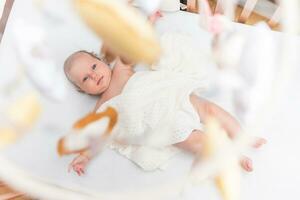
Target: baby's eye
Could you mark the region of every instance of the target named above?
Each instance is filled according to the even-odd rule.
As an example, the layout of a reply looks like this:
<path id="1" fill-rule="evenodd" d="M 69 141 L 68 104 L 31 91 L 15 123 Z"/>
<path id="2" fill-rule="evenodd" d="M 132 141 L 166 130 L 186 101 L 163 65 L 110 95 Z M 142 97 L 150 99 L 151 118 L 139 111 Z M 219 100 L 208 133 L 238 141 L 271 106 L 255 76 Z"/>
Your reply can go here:
<path id="1" fill-rule="evenodd" d="M 95 63 L 92 67 L 93 71 L 94 70 L 96 69 L 96 65 Z"/>
<path id="2" fill-rule="evenodd" d="M 87 76 L 83 78 L 83 82 L 85 82 L 88 78 L 88 76 Z"/>

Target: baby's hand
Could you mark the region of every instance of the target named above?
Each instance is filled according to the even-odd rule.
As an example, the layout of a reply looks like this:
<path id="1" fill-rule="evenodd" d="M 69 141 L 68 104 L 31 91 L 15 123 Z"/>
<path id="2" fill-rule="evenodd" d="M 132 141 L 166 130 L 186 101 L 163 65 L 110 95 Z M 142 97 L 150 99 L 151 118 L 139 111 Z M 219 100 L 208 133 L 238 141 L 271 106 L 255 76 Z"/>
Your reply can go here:
<path id="1" fill-rule="evenodd" d="M 109 63 L 113 62 L 116 58 L 117 56 L 114 51 L 104 43 L 101 48 L 100 52 L 100 56 L 101 54 L 103 58 L 104 58 L 105 62 Z"/>
<path id="2" fill-rule="evenodd" d="M 161 11 L 157 10 L 159 11 L 157 11 L 150 16 L 148 17 L 149 21 L 153 24 L 160 18 L 163 17 L 163 13 L 162 15 Z"/>
<path id="3" fill-rule="evenodd" d="M 85 169 L 87 164 L 89 163 L 90 159 L 88 156 L 84 155 L 80 155 L 82 154 L 79 155 L 73 159 L 73 160 L 69 165 L 68 171 L 69 173 L 72 169 L 80 176 L 85 173 Z"/>

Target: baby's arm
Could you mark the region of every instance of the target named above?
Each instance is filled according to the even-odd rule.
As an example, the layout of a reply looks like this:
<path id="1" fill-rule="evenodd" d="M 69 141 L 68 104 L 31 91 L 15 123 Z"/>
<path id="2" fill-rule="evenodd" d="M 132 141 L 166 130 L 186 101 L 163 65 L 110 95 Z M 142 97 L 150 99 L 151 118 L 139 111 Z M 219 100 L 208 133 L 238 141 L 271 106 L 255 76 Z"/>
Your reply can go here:
<path id="1" fill-rule="evenodd" d="M 79 176 L 85 173 L 85 170 L 87 166 L 93 158 L 99 154 L 99 150 L 101 149 L 94 149 L 90 148 L 78 154 L 72 161 L 69 165 L 68 171 L 70 172 L 73 169 Z"/>
<path id="2" fill-rule="evenodd" d="M 135 63 L 130 62 L 129 60 L 121 56 L 119 56 L 116 54 L 104 43 L 101 48 L 100 50 L 100 54 L 104 59 L 106 63 L 112 63 L 114 60 L 119 59 L 123 65 L 126 65 L 131 67 L 134 66 Z"/>
<path id="3" fill-rule="evenodd" d="M 69 165 L 68 171 L 71 172 L 69 171 L 73 170 L 80 176 L 85 173 L 85 170 L 87 166 L 94 157 L 98 155 L 101 149 L 97 148 L 95 149 L 90 148 L 90 149 L 84 151 L 77 155 L 72 161 Z M 114 140 L 114 141 L 120 143 L 120 144 L 124 144 L 123 141 L 115 139 Z"/>

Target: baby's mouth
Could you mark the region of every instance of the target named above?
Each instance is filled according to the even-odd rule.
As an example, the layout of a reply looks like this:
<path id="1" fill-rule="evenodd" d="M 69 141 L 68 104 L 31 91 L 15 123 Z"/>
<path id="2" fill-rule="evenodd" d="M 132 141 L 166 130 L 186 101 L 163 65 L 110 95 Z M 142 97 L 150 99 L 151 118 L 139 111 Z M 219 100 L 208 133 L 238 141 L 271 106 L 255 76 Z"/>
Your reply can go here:
<path id="1" fill-rule="evenodd" d="M 98 86 L 103 78 L 103 76 L 98 80 L 97 84 Z"/>

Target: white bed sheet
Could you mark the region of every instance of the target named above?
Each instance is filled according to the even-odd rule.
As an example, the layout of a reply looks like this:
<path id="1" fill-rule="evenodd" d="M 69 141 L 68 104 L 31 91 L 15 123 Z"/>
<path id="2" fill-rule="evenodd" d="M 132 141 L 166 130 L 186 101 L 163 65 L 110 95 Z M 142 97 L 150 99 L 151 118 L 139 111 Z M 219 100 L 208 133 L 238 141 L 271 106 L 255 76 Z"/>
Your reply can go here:
<path id="1" fill-rule="evenodd" d="M 70 85 L 66 83 L 69 88 L 66 102 L 54 103 L 44 98 L 40 98 L 44 107 L 43 113 L 38 125 L 20 141 L 6 150 L 2 153 L 21 167 L 25 168 L 30 173 L 48 180 L 53 183 L 65 187 L 74 189 L 87 188 L 105 192 L 110 192 L 130 190 L 136 191 L 140 188 L 149 187 L 174 180 L 185 176 L 189 169 L 192 159 L 188 154 L 181 154 L 175 157 L 169 162 L 169 166 L 166 171 L 145 172 L 124 157 L 109 149 L 105 151 L 92 162 L 84 176 L 79 177 L 74 173 L 67 173 L 67 167 L 72 157 L 59 158 L 56 152 L 56 142 L 71 126 L 74 121 L 92 109 L 97 99 L 73 91 Z M 243 187 L 242 199 L 279 199 L 297 197 L 300 193 L 297 188 L 300 183 L 298 153 L 300 152 L 299 135 L 300 125 L 297 121 L 299 113 L 300 96 L 298 92 L 300 88 L 299 70 L 294 78 L 295 84 L 286 94 L 288 98 L 284 99 L 280 108 L 274 112 L 273 118 L 266 124 L 264 136 L 270 142 L 260 151 L 255 152 L 253 159 L 255 171 L 249 174 L 244 174 L 242 182 Z M 49 8 L 44 12 L 47 22 L 42 22 L 32 5 L 30 1 L 16 1 L 3 40 L 0 51 L 1 84 L 12 78 L 18 64 L 12 44 L 11 29 L 12 24 L 20 17 L 32 23 L 41 23 L 48 29 L 48 40 L 54 54 L 58 67 L 62 68 L 63 61 L 70 53 L 79 49 L 84 49 L 98 52 L 101 41 L 82 24 L 74 19 L 75 15 L 69 7 L 69 1 L 54 0 L 49 2 Z M 175 13 L 166 13 L 162 19 L 156 25 L 158 32 L 171 31 L 185 31 L 195 35 L 195 42 L 199 42 L 205 50 L 210 51 L 211 36 L 197 26 L 197 15 L 181 12 Z M 212 183 L 209 181 L 199 187 L 189 188 L 182 194 L 181 199 L 220 199 Z M 32 87 L 29 82 L 25 80 L 23 86 L 19 90 L 19 94 L 24 92 L 28 88 Z M 255 31 L 254 28 L 243 25 L 237 25 L 241 31 Z M 180 198 L 175 190 L 173 195 L 170 199 Z M 281 37 L 279 33 L 274 33 L 274 37 Z M 295 41 L 300 48 L 298 37 Z"/>

